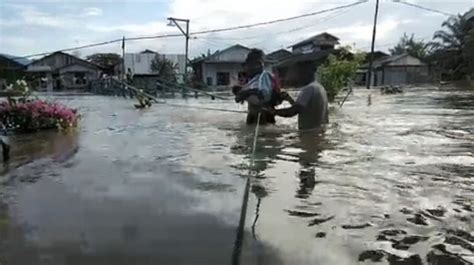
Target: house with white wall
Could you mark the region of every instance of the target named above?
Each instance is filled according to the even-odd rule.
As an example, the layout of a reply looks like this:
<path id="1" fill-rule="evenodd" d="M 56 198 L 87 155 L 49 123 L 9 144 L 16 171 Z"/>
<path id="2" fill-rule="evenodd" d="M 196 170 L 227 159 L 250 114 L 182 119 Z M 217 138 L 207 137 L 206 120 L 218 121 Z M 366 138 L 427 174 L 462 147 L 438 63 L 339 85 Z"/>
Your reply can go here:
<path id="1" fill-rule="evenodd" d="M 239 84 L 245 77 L 242 65 L 251 49 L 240 44 L 236 44 L 221 51 L 218 51 L 204 58 L 199 59 L 192 62 L 193 69 L 196 77 L 198 79 L 208 86 L 228 86 L 234 84 Z M 272 61 L 266 59 L 265 63 L 265 67 L 267 70 L 271 70 Z"/>
<path id="2" fill-rule="evenodd" d="M 142 75 L 153 74 L 153 71 L 151 69 L 151 65 L 156 56 L 167 59 L 177 65 L 176 73 L 180 76 L 184 75 L 185 63 L 186 59 L 184 54 L 161 54 L 148 50 L 138 53 L 125 53 L 124 56 L 125 72 L 128 72 L 129 68 L 133 75 Z"/>

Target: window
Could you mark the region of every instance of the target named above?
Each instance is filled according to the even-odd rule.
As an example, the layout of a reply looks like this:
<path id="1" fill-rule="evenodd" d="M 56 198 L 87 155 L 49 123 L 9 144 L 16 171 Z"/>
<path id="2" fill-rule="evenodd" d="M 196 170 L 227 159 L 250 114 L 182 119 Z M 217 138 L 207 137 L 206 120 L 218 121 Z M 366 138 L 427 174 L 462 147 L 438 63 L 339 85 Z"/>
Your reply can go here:
<path id="1" fill-rule="evenodd" d="M 74 76 L 74 84 L 77 85 L 81 85 L 86 83 L 85 77 L 85 73 L 79 72 L 80 73 L 75 73 Z"/>
<path id="2" fill-rule="evenodd" d="M 229 85 L 230 81 L 230 76 L 228 72 L 217 72 L 216 75 L 217 85 Z"/>
<path id="3" fill-rule="evenodd" d="M 206 79 L 206 83 L 208 86 L 212 86 L 213 85 L 212 82 L 212 80 L 213 82 L 212 77 L 207 77 Z"/>

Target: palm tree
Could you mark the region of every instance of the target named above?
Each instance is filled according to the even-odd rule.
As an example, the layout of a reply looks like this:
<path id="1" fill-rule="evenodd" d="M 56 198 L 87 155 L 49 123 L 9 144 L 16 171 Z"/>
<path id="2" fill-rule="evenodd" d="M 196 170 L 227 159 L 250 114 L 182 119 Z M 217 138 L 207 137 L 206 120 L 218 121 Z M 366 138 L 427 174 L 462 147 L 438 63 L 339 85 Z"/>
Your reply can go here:
<path id="1" fill-rule="evenodd" d="M 430 44 L 433 49 L 433 53 L 431 59 L 438 65 L 440 65 L 443 71 L 449 73 L 453 79 L 460 79 L 467 73 L 468 63 L 467 57 L 465 56 L 466 44 L 466 38 L 468 35 L 468 27 L 467 22 L 463 15 L 458 14 L 457 16 L 453 16 L 442 23 L 442 27 L 446 28 L 446 30 L 440 30 L 435 32 L 433 38 L 434 42 L 430 43 Z"/>

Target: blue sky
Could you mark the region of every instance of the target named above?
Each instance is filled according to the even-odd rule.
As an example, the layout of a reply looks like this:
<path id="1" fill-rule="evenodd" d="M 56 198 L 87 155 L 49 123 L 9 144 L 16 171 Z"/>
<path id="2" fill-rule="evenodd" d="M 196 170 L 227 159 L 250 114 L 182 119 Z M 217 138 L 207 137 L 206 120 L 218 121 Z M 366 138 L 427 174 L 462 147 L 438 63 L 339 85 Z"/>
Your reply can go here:
<path id="1" fill-rule="evenodd" d="M 239 25 L 287 17 L 316 11 L 350 3 L 355 1 L 301 0 L 284 1 L 272 0 L 178 0 L 156 1 L 23 1 L 0 0 L 0 53 L 23 55 L 49 51 L 119 38 L 123 36 L 129 37 L 177 33 L 179 29 L 167 26 L 166 17 L 171 16 L 191 19 L 191 31 Z M 211 50 L 221 49 L 236 43 L 261 48 L 267 52 L 290 45 L 312 35 L 325 31 L 340 37 L 342 45 L 355 45 L 356 48 L 366 50 L 370 44 L 371 26 L 373 16 L 374 0 L 352 8 L 303 19 L 261 27 L 224 33 L 198 36 L 190 42 L 190 52 L 192 56 Z M 377 45 L 378 49 L 386 50 L 395 44 L 404 31 L 421 39 L 430 40 L 434 32 L 439 29 L 446 16 L 395 3 L 388 0 L 381 0 Z M 184 53 L 184 38 L 171 38 L 127 43 L 127 52 L 136 52 L 147 48 L 163 53 Z M 474 0 L 448 1 L 438 1 L 408 1 L 417 4 L 451 13 L 462 13 L 474 6 Z M 80 50 L 80 55 L 84 56 L 96 52 L 120 52 L 120 43 Z"/>

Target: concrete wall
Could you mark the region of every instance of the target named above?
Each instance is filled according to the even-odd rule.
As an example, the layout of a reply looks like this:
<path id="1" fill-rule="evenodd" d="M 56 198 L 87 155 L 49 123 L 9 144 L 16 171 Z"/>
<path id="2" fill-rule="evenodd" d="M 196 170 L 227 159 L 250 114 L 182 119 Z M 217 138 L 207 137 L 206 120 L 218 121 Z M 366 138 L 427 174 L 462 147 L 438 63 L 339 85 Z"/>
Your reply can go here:
<path id="1" fill-rule="evenodd" d="M 217 85 L 217 72 L 229 72 L 230 84 L 238 84 L 238 73 L 243 71 L 241 64 L 237 63 L 213 63 L 211 64 L 203 64 L 203 82 L 208 85 L 213 86 Z M 212 83 L 209 84 L 207 81 L 208 77 L 212 79 Z"/>
<path id="2" fill-rule="evenodd" d="M 213 86 L 217 86 L 217 72 L 225 72 L 229 73 L 230 85 L 235 85 L 239 84 L 239 72 L 243 72 L 243 69 L 241 63 L 203 63 L 202 66 L 202 73 L 203 81 L 206 85 Z M 265 71 L 271 72 L 272 68 L 272 64 L 265 64 Z M 212 79 L 212 83 L 210 85 L 207 81 L 208 77 Z"/>
<path id="3" fill-rule="evenodd" d="M 127 73 L 129 68 L 133 74 L 150 74 L 151 72 L 150 66 L 153 59 L 155 58 L 156 54 L 152 53 L 144 53 L 140 54 L 130 53 L 125 53 L 124 55 L 125 71 Z"/>
<path id="4" fill-rule="evenodd" d="M 125 71 L 127 72 L 129 68 L 133 74 L 149 74 L 153 73 L 150 67 L 152 62 L 157 55 L 156 53 L 127 53 L 124 55 Z M 185 55 L 181 54 L 159 54 L 158 56 L 161 58 L 165 58 L 169 60 L 178 66 L 176 70 L 177 74 L 180 75 L 184 74 L 185 66 Z"/>

